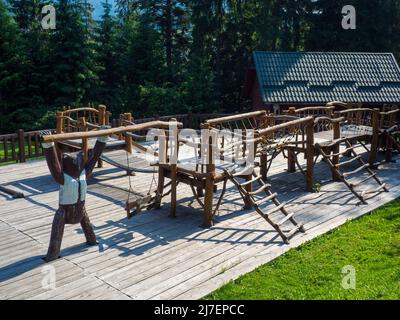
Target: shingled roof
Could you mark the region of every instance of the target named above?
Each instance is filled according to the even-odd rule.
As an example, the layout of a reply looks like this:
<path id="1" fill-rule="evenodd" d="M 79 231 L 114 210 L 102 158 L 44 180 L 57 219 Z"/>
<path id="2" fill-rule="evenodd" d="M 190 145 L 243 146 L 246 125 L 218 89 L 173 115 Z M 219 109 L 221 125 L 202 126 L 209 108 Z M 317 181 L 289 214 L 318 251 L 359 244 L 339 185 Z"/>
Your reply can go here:
<path id="1" fill-rule="evenodd" d="M 400 69 L 393 55 L 389 53 L 315 53 L 307 52 L 299 53 L 267 52 L 255 51 L 253 56 L 262 98 L 265 104 L 278 104 L 293 103 L 304 104 L 319 103 L 324 104 L 330 101 L 358 102 L 375 104 L 396 103 L 400 102 Z"/>

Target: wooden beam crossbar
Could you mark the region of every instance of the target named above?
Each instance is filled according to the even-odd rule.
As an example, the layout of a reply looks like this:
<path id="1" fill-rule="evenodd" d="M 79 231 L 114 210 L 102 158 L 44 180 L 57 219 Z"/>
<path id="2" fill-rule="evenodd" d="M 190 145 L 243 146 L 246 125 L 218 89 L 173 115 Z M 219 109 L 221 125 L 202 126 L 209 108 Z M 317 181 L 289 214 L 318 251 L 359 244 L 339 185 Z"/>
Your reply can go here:
<path id="1" fill-rule="evenodd" d="M 102 130 L 84 132 L 80 132 L 64 133 L 45 136 L 42 137 L 42 142 L 47 143 L 54 142 L 67 141 L 65 140 L 85 139 L 106 136 L 128 132 L 132 132 L 139 131 L 151 128 L 164 129 L 169 129 L 172 125 L 182 129 L 182 123 L 178 122 L 151 121 L 153 122 L 150 122 L 132 125 L 128 126 L 124 126 Z"/>

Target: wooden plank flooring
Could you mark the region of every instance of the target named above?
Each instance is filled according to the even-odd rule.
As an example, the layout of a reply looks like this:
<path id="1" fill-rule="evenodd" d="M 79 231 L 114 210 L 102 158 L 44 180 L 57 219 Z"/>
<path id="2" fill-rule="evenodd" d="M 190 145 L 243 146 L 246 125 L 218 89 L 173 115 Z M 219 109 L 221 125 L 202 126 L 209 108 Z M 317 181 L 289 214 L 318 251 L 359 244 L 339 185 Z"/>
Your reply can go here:
<path id="1" fill-rule="evenodd" d="M 79 225 L 66 226 L 62 248 L 62 258 L 47 265 L 42 259 L 47 249 L 53 216 L 58 204 L 58 187 L 51 178 L 44 160 L 0 167 L 0 184 L 24 193 L 25 199 L 13 199 L 8 195 L 0 193 L 0 299 L 197 299 L 213 291 L 223 284 L 268 262 L 292 248 L 323 234 L 400 196 L 400 163 L 392 163 L 381 166 L 378 175 L 389 187 L 390 193 L 381 193 L 369 199 L 367 205 L 358 205 L 358 200 L 340 183 L 331 182 L 328 168 L 325 163 L 319 162 L 316 167 L 316 181 L 321 182 L 322 192 L 311 194 L 305 192 L 305 180 L 300 171 L 292 174 L 287 173 L 285 160 L 281 158 L 273 164 L 270 175 L 273 191 L 278 192 L 280 201 L 289 202 L 289 210 L 296 212 L 295 219 L 305 224 L 306 233 L 295 236 L 289 245 L 284 245 L 273 229 L 254 211 L 242 211 L 243 202 L 233 185 L 228 184 L 228 190 L 218 213 L 215 226 L 209 229 L 200 228 L 202 219 L 200 207 L 195 201 L 188 186 L 179 184 L 177 219 L 169 219 L 169 198 L 164 199 L 162 210 L 146 212 L 127 221 L 123 207 L 127 197 L 128 179 L 124 172 L 107 164 L 101 169 L 97 169 L 90 181 L 86 207 L 98 238 L 98 246 L 87 247 Z M 133 191 L 144 194 L 155 187 L 152 174 L 137 173 L 131 180 Z M 53 270 L 56 278 L 56 289 L 50 289 L 43 285 L 49 270 Z M 364 187 L 368 189 L 373 186 L 372 182 Z M 356 179 L 363 179 L 361 173 Z"/>

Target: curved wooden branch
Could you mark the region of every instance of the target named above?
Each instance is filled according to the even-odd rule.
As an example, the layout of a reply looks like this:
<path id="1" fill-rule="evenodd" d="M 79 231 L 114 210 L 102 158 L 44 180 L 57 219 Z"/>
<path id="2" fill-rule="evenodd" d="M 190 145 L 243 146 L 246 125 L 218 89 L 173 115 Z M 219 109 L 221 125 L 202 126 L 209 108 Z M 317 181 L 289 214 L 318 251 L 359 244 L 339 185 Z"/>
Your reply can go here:
<path id="1" fill-rule="evenodd" d="M 237 121 L 245 119 L 252 117 L 264 116 L 266 115 L 266 111 L 264 110 L 260 110 L 262 111 L 257 111 L 248 113 L 244 113 L 235 115 L 218 118 L 207 120 L 205 122 L 206 125 L 212 125 L 224 123 L 226 122 Z"/>
<path id="2" fill-rule="evenodd" d="M 165 129 L 169 129 L 171 125 L 179 128 L 183 128 L 183 124 L 179 122 L 173 122 L 154 121 L 150 122 L 128 126 L 124 126 L 102 130 L 83 132 L 64 133 L 52 135 L 42 136 L 42 142 L 46 143 L 63 141 L 67 140 L 84 139 L 106 136 L 128 132 L 132 132 L 139 131 L 151 128 Z"/>

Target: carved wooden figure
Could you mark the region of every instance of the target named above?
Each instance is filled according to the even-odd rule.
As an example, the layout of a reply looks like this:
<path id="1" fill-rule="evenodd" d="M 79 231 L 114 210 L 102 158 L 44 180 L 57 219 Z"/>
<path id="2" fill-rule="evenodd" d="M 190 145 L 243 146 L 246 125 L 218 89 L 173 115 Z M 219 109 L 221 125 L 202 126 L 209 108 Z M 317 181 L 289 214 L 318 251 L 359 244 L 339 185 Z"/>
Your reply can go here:
<path id="1" fill-rule="evenodd" d="M 59 208 L 56 212 L 53 221 L 50 241 L 48 251 L 45 259 L 48 262 L 59 258 L 60 251 L 65 224 L 75 224 L 80 223 L 88 244 L 93 245 L 97 244 L 95 234 L 85 208 L 85 201 L 87 189 L 87 184 L 86 180 L 92 172 L 104 149 L 107 137 L 99 137 L 91 154 L 88 160 L 85 162 L 83 152 L 63 153 L 60 160 L 53 142 L 49 143 L 42 143 L 48 166 L 52 176 L 56 182 L 60 185 L 59 200 Z M 51 131 L 41 131 L 41 137 L 50 135 Z"/>

